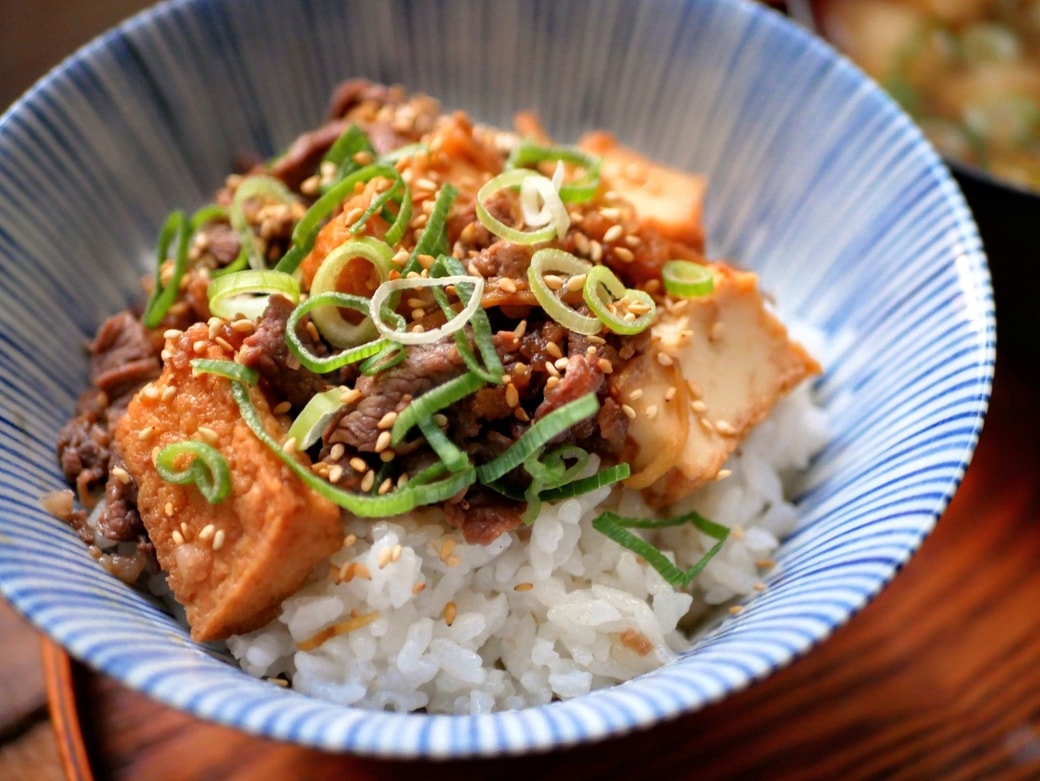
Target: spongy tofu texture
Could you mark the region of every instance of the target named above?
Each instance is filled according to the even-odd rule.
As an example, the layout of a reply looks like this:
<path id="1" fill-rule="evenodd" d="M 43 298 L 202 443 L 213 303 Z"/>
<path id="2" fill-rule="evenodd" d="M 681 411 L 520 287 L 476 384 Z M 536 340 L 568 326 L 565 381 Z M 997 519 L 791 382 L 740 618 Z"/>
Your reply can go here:
<path id="1" fill-rule="evenodd" d="M 207 327 L 200 323 L 167 342 L 164 370 L 149 392 L 136 395 L 117 428 L 116 439 L 129 471 L 137 481 L 139 510 L 176 600 L 184 606 L 194 640 L 210 641 L 258 628 L 275 616 L 282 600 L 301 586 L 317 563 L 337 549 L 343 540 L 339 507 L 312 491 L 248 429 L 231 394 L 228 380 L 211 374 L 193 375 L 190 360 L 199 357 L 229 359 L 223 347 L 210 339 Z M 207 440 L 227 459 L 231 474 L 231 490 L 226 499 L 211 505 L 195 486 L 171 484 L 161 478 L 154 467 L 154 455 L 163 446 L 188 439 Z M 251 399 L 270 433 L 281 439 L 281 428 L 261 393 L 253 388 Z M 213 550 L 216 537 L 223 537 L 219 550 Z"/>

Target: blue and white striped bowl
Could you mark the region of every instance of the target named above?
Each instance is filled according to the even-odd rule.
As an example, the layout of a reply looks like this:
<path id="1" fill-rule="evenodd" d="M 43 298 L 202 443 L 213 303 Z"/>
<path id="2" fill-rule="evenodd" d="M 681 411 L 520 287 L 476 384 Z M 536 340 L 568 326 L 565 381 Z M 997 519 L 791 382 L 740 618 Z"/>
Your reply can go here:
<path id="1" fill-rule="evenodd" d="M 821 641 L 879 592 L 921 544 L 950 500 L 970 460 L 986 409 L 994 363 L 994 316 L 989 277 L 974 226 L 946 170 L 909 121 L 854 68 L 770 10 L 743 0 L 564 1 L 404 0 L 189 0 L 160 5 L 83 49 L 35 87 L 0 119 L 0 588 L 7 599 L 75 656 L 178 709 L 266 736 L 318 747 L 384 756 L 455 756 L 517 753 L 617 735 L 702 707 L 764 677 Z M 508 125 L 516 108 L 537 109 L 557 138 L 572 139 L 588 128 L 606 128 L 647 153 L 711 177 L 706 217 L 712 252 L 755 268 L 783 311 L 821 329 L 829 341 L 818 391 L 831 414 L 834 436 L 810 473 L 797 530 L 782 548 L 770 587 L 674 663 L 627 684 L 564 703 L 489 716 L 459 717 L 372 713 L 331 705 L 255 681 L 199 646 L 154 602 L 101 572 L 72 532 L 41 510 L 39 496 L 62 485 L 53 454 L 55 436 L 87 379 L 82 346 L 105 315 L 141 299 L 140 283 L 160 221 L 172 208 L 203 203 L 241 152 L 272 153 L 321 118 L 332 85 L 351 75 L 405 84 L 490 122 Z"/>

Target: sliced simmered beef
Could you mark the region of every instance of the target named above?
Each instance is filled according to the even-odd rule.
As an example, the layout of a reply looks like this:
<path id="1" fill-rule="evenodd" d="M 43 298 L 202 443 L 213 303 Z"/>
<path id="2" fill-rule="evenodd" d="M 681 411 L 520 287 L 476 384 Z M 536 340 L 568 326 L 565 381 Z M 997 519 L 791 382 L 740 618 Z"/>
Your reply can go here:
<path id="1" fill-rule="evenodd" d="M 317 374 L 302 366 L 290 352 L 285 339 L 287 321 L 295 307 L 290 300 L 280 295 L 272 295 L 254 333 L 245 339 L 244 347 L 239 357 L 243 364 L 257 370 L 268 384 L 274 396 L 288 400 L 294 409 L 300 409 L 314 395 L 341 381 L 341 374 L 327 375 Z M 324 349 L 301 328 L 300 338 L 311 351 L 320 354 Z"/>
<path id="2" fill-rule="evenodd" d="M 447 501 L 444 506 L 445 518 L 449 524 L 460 529 L 467 543 L 486 545 L 493 541 L 502 534 L 517 529 L 521 525 L 525 504 L 513 502 L 479 486 L 472 486 L 463 496 Z"/>
<path id="3" fill-rule="evenodd" d="M 93 343 L 90 373 L 92 384 L 107 395 L 110 401 L 114 402 L 130 395 L 147 382 L 158 377 L 161 370 L 159 352 L 149 332 L 131 311 L 123 311 L 107 319 L 100 328 Z"/>

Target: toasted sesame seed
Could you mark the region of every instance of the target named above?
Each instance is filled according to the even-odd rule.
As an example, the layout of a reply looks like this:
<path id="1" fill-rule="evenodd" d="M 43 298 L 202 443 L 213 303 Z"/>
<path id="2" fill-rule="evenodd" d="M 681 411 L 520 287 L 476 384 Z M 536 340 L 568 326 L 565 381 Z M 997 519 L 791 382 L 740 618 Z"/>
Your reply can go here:
<path id="1" fill-rule="evenodd" d="M 659 364 L 663 366 L 668 367 L 672 366 L 674 362 L 673 358 L 668 354 L 664 352 L 657 352 L 657 360 Z"/>
<path id="2" fill-rule="evenodd" d="M 457 606 L 453 601 L 450 601 L 445 604 L 443 613 L 445 622 L 450 627 L 456 619 L 458 611 Z"/>
<path id="3" fill-rule="evenodd" d="M 351 458 L 348 463 L 351 468 L 357 472 L 365 472 L 368 468 L 367 463 L 360 457 L 356 456 Z"/>
<path id="4" fill-rule="evenodd" d="M 354 572 L 354 576 L 366 580 L 371 580 L 372 578 L 370 571 L 365 564 L 359 562 L 355 562 Z"/>
<path id="5" fill-rule="evenodd" d="M 586 256 L 589 254 L 589 239 L 583 232 L 576 232 L 574 235 L 574 239 L 575 249 L 577 249 L 579 254 Z"/>
<path id="6" fill-rule="evenodd" d="M 283 450 L 287 453 L 294 453 L 297 448 L 297 437 L 289 437 L 283 444 Z"/>
<path id="7" fill-rule="evenodd" d="M 377 429 L 382 430 L 387 430 L 392 428 L 398 416 L 397 411 L 389 411 L 377 422 Z"/>
<path id="8" fill-rule="evenodd" d="M 375 445 L 375 452 L 380 453 L 387 449 L 390 445 L 392 437 L 390 432 L 387 430 L 383 430 L 377 438 Z"/>
<path id="9" fill-rule="evenodd" d="M 439 556 L 442 561 L 447 562 L 454 552 L 456 545 L 456 540 L 450 537 L 445 539 L 440 548 L 439 552 Z"/>
<path id="10" fill-rule="evenodd" d="M 529 582 L 523 582 L 515 585 L 514 587 L 514 591 L 519 592 L 526 592 L 531 591 L 534 587 L 533 583 Z"/>
<path id="11" fill-rule="evenodd" d="M 732 475 L 732 470 L 728 469 L 720 469 L 716 475 L 714 479 L 718 481 L 726 479 Z"/>
<path id="12" fill-rule="evenodd" d="M 524 407 L 517 407 L 514 411 L 514 417 L 522 422 L 529 422 L 530 418 L 529 416 L 523 408 Z"/>
<path id="13" fill-rule="evenodd" d="M 614 247 L 614 253 L 615 257 L 620 260 L 627 263 L 634 261 L 634 253 L 629 249 L 625 247 Z"/>
<path id="14" fill-rule="evenodd" d="M 555 359 L 559 359 L 563 357 L 563 353 L 559 344 L 554 341 L 551 341 L 545 344 L 545 352 Z"/>
<path id="15" fill-rule="evenodd" d="M 158 400 L 160 397 L 160 390 L 153 385 L 149 383 L 141 391 L 141 395 L 150 400 Z"/>
<path id="16" fill-rule="evenodd" d="M 125 485 L 129 484 L 131 477 L 127 470 L 119 466 L 115 466 L 110 469 L 111 475 L 121 483 Z"/>
<path id="17" fill-rule="evenodd" d="M 555 360 L 553 364 L 556 369 L 561 371 L 565 371 L 569 366 L 569 359 L 566 357 L 562 357 Z"/>
<path id="18" fill-rule="evenodd" d="M 375 480 L 375 472 L 372 470 L 368 470 L 364 475 L 359 488 L 364 492 L 368 492 L 373 488 Z"/>
<path id="19" fill-rule="evenodd" d="M 446 415 L 442 413 L 435 413 L 432 418 L 434 422 L 438 427 L 443 428 L 447 427 L 448 423 L 448 420 Z"/>
<path id="20" fill-rule="evenodd" d="M 733 424 L 726 420 L 722 419 L 714 421 L 714 428 L 721 434 L 728 436 L 734 436 L 737 432 Z"/>
<path id="21" fill-rule="evenodd" d="M 563 287 L 565 283 L 561 276 L 553 274 L 546 274 L 543 278 L 545 284 L 550 290 L 557 291 Z"/>
<path id="22" fill-rule="evenodd" d="M 569 278 L 566 284 L 567 291 L 572 293 L 580 291 L 583 287 L 587 278 L 587 274 L 578 274 Z"/>
<path id="23" fill-rule="evenodd" d="M 728 612 L 733 615 L 736 615 L 744 611 L 744 607 L 740 605 L 733 605 L 728 608 Z"/>
<path id="24" fill-rule="evenodd" d="M 392 450 L 385 450 L 378 454 L 382 463 L 388 463 L 393 460 L 396 456 L 396 452 Z"/>
<path id="25" fill-rule="evenodd" d="M 605 374 L 611 374 L 613 371 L 613 365 L 608 359 L 604 358 L 600 358 L 597 362 L 598 368 Z"/>
<path id="26" fill-rule="evenodd" d="M 518 390 L 514 384 L 511 382 L 505 386 L 505 398 L 507 405 L 511 408 L 516 408 L 519 404 L 519 394 Z"/>
<path id="27" fill-rule="evenodd" d="M 291 409 L 291 403 L 288 401 L 282 401 L 274 406 L 272 409 L 272 412 L 277 415 L 287 414 Z"/>
<path id="28" fill-rule="evenodd" d="M 178 546 L 185 544 L 185 540 L 182 534 L 178 530 L 174 530 L 171 534 L 171 538 L 174 544 Z"/>
<path id="29" fill-rule="evenodd" d="M 516 283 L 511 278 L 500 278 L 497 283 L 498 288 L 503 291 L 510 294 L 515 294 L 518 289 Z"/>
<path id="30" fill-rule="evenodd" d="M 768 558 L 764 558 L 755 561 L 755 566 L 761 569 L 769 569 L 774 568 L 776 564 L 775 560 Z"/>
<path id="31" fill-rule="evenodd" d="M 412 588 L 413 594 L 417 595 L 425 590 L 426 586 L 425 582 L 420 582 L 415 584 Z"/>
<path id="32" fill-rule="evenodd" d="M 710 432 L 715 432 L 714 426 L 708 418 L 704 417 L 699 417 L 698 421 L 703 428 Z"/>
<path id="33" fill-rule="evenodd" d="M 202 440 L 211 446 L 219 442 L 219 436 L 215 430 L 207 426 L 198 426 L 197 433 Z"/>
<path id="34" fill-rule="evenodd" d="M 648 419 L 653 419 L 657 417 L 658 411 L 658 405 L 648 405 L 645 409 L 645 413 Z"/>
<path id="35" fill-rule="evenodd" d="M 138 437 L 139 441 L 145 441 L 151 438 L 154 432 L 154 428 L 150 426 L 146 426 L 138 432 Z"/>
<path id="36" fill-rule="evenodd" d="M 622 237 L 623 233 L 623 227 L 619 224 L 614 224 L 603 234 L 602 241 L 608 243 L 613 243 Z"/>
<path id="37" fill-rule="evenodd" d="M 333 461 L 339 461 L 343 456 L 345 452 L 345 446 L 341 443 L 334 443 L 330 449 L 328 458 Z"/>
<path id="38" fill-rule="evenodd" d="M 544 365 L 546 371 L 552 376 L 559 377 L 559 373 L 556 368 L 551 361 L 546 361 Z"/>
<path id="39" fill-rule="evenodd" d="M 171 328 L 164 331 L 163 338 L 169 340 L 178 338 L 183 335 L 183 331 L 179 329 Z"/>
<path id="40" fill-rule="evenodd" d="M 192 348 L 193 352 L 197 354 L 205 354 L 207 350 L 208 342 L 205 340 L 198 340 L 193 343 Z"/>
<path id="41" fill-rule="evenodd" d="M 393 487 L 393 478 L 387 477 L 380 485 L 377 491 L 378 495 L 384 495 L 388 493 Z"/>
<path id="42" fill-rule="evenodd" d="M 338 464 L 334 464 L 329 469 L 327 479 L 332 483 L 337 483 L 342 478 L 344 470 L 342 466 Z"/>
<path id="43" fill-rule="evenodd" d="M 691 409 L 695 412 L 702 415 L 707 412 L 708 408 L 707 404 L 703 400 L 697 399 L 693 399 L 690 403 Z"/>
<path id="44" fill-rule="evenodd" d="M 765 591 L 767 588 L 766 584 L 762 582 L 758 582 L 753 585 L 753 589 L 756 591 L 761 592 Z"/>
<path id="45" fill-rule="evenodd" d="M 671 386 L 665 391 L 664 397 L 666 401 L 672 401 L 677 393 L 677 389 L 675 386 Z"/>
<path id="46" fill-rule="evenodd" d="M 590 344 L 597 345 L 601 345 L 605 344 L 605 340 L 603 337 L 593 334 L 595 335 L 589 335 L 587 338 Z"/>
<path id="47" fill-rule="evenodd" d="M 629 400 L 636 401 L 642 398 L 644 394 L 643 389 L 636 389 L 631 391 L 628 396 Z"/>
<path id="48" fill-rule="evenodd" d="M 558 375 L 554 375 L 547 378 L 545 386 L 545 390 L 550 390 L 556 387 L 560 383 L 562 378 Z"/>
<path id="49" fill-rule="evenodd" d="M 400 558 L 403 553 L 403 546 L 398 543 L 391 549 L 391 562 L 397 562 Z"/>
<path id="50" fill-rule="evenodd" d="M 363 393 L 355 388 L 346 388 L 340 398 L 341 403 L 345 405 L 351 404 L 362 397 Z"/>
<path id="51" fill-rule="evenodd" d="M 602 246 L 598 241 L 592 240 L 589 247 L 589 256 L 591 260 L 597 263 L 601 262 L 603 251 Z"/>
<path id="52" fill-rule="evenodd" d="M 621 408 L 623 412 L 630 420 L 634 420 L 637 416 L 636 412 L 630 405 L 626 404 L 622 404 Z"/>
<path id="53" fill-rule="evenodd" d="M 199 532 L 198 537 L 199 540 L 204 541 L 208 540 L 214 536 L 217 528 L 211 523 L 203 527 L 203 529 Z"/>
<path id="54" fill-rule="evenodd" d="M 170 400 L 176 394 L 177 390 L 176 386 L 172 385 L 167 385 L 163 390 L 161 396 L 161 400 L 165 402 Z"/>
<path id="55" fill-rule="evenodd" d="M 382 569 L 391 562 L 392 550 L 388 547 L 382 547 L 377 558 L 377 565 L 379 569 Z"/>

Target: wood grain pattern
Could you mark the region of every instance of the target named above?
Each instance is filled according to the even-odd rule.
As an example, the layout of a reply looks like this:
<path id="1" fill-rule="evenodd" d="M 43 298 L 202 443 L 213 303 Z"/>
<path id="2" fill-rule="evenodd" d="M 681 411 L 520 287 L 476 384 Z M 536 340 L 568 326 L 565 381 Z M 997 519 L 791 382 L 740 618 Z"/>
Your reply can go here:
<path id="1" fill-rule="evenodd" d="M 440 763 L 392 762 L 329 754 L 262 741 L 173 712 L 77 665 L 72 665 L 69 686 L 54 707 L 78 707 L 87 749 L 98 781 L 167 781 L 349 778 L 354 780 L 407 778 L 421 775 L 456 779 L 537 778 L 543 781 L 609 778 L 934 779 L 1040 779 L 1040 481 L 1040 417 L 1036 405 L 1038 391 L 1008 371 L 999 371 L 987 424 L 973 463 L 955 500 L 919 553 L 877 599 L 823 645 L 774 676 L 724 702 L 658 728 L 597 745 L 532 757 Z"/>

